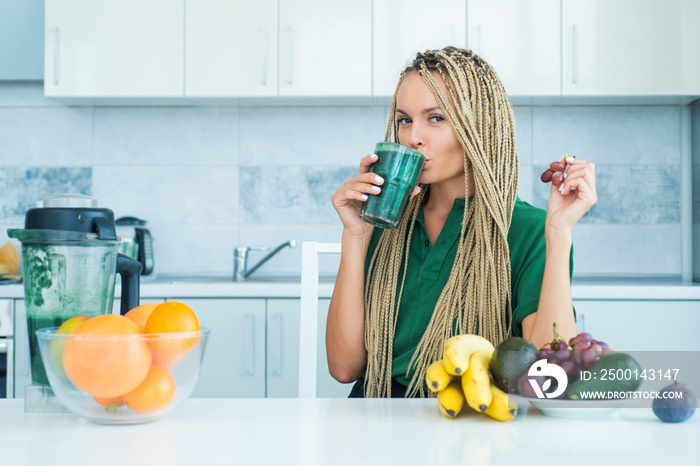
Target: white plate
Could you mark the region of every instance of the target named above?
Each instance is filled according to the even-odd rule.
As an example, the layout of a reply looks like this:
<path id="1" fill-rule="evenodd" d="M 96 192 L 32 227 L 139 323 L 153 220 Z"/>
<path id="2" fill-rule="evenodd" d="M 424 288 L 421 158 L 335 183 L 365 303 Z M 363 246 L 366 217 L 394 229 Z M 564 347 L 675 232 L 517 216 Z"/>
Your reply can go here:
<path id="1" fill-rule="evenodd" d="M 627 400 L 579 400 L 557 399 L 549 399 L 529 398 L 518 395 L 509 394 L 518 404 L 521 409 L 528 403 L 539 410 L 544 414 L 552 417 L 565 418 L 597 418 L 609 416 L 630 402 Z"/>

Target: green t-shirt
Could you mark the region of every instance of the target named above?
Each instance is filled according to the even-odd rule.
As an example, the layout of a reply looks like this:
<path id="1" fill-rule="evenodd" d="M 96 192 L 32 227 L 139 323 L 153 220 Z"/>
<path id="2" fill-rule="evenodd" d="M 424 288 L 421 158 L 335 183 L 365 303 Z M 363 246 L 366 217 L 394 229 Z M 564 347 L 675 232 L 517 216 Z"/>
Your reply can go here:
<path id="1" fill-rule="evenodd" d="M 393 350 L 393 365 L 392 376 L 399 382 L 405 385 L 410 383 L 411 377 L 406 375 L 408 365 L 429 322 L 438 299 L 449 277 L 457 250 L 465 204 L 465 199 L 456 199 L 437 240 L 432 245 L 425 227 L 422 208 L 419 213 L 409 249 L 408 267 L 396 327 Z M 546 249 L 544 234 L 546 211 L 519 199 L 515 203 L 508 239 L 511 267 L 512 332 L 514 336 L 522 336 L 521 322 L 526 316 L 537 311 L 544 272 Z M 366 256 L 365 273 L 383 230 L 375 227 Z M 570 260 L 570 275 L 573 271 L 573 265 Z"/>

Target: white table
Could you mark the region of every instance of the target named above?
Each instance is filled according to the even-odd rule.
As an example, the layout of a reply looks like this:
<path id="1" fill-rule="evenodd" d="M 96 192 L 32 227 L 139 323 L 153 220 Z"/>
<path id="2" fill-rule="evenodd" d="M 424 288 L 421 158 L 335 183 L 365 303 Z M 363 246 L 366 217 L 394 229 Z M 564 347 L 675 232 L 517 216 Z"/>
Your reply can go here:
<path id="1" fill-rule="evenodd" d="M 463 414 L 454 420 L 447 419 L 439 411 L 435 400 L 271 399 L 190 399 L 168 416 L 150 424 L 119 426 L 96 425 L 70 414 L 24 414 L 22 400 L 0 400 L 0 465 L 147 465 L 151 466 L 236 464 L 285 466 L 292 465 L 497 465 L 635 465 L 700 464 L 700 415 L 696 414 L 684 424 L 661 423 L 649 409 L 624 409 L 605 419 L 576 420 L 547 417 L 534 408 L 525 409 L 511 422 L 501 423 L 474 412 Z"/>

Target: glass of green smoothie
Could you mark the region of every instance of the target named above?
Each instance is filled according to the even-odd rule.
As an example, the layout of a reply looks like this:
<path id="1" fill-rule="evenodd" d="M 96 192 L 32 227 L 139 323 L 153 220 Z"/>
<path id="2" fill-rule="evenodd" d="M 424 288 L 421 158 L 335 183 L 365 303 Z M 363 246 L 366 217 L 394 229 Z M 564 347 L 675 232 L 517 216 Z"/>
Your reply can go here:
<path id="1" fill-rule="evenodd" d="M 395 229 L 398 225 L 425 161 L 424 156 L 417 151 L 399 144 L 390 142 L 380 142 L 376 144 L 374 153 L 378 156 L 378 160 L 371 166 L 370 171 L 382 177 L 384 181 L 380 194 L 370 195 L 368 199 L 363 205 L 360 216 L 367 223 L 386 229 Z"/>

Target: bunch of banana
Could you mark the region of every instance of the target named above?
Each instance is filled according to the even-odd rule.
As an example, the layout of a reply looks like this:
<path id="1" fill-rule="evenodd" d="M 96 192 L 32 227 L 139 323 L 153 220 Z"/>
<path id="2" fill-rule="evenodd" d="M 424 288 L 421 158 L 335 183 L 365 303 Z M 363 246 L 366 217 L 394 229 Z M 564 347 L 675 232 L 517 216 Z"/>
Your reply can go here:
<path id="1" fill-rule="evenodd" d="M 517 403 L 504 392 L 491 383 L 488 367 L 494 350 L 493 345 L 485 338 L 475 335 L 457 335 L 446 340 L 444 348 L 443 358 L 435 362 L 428 367 L 426 374 L 426 382 L 430 390 L 437 393 L 438 404 L 441 412 L 450 418 L 456 417 L 462 409 L 465 401 L 474 410 L 482 412 L 499 421 L 508 421 L 514 418 L 517 413 Z"/>

